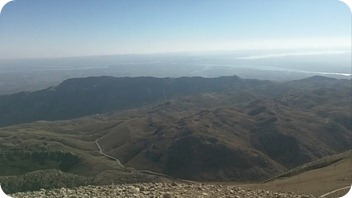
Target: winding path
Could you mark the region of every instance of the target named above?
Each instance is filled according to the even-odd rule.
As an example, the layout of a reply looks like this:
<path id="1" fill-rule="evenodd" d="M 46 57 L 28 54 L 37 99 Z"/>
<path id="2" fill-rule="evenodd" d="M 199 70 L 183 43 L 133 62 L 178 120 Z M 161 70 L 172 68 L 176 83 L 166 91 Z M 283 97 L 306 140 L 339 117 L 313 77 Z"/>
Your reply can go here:
<path id="1" fill-rule="evenodd" d="M 99 153 L 107 157 L 108 158 L 109 158 L 116 161 L 118 165 L 119 166 L 124 169 L 125 169 L 125 166 L 121 164 L 120 160 L 114 157 L 103 152 L 102 148 L 101 147 L 98 142 L 99 139 L 97 139 L 96 141 L 95 139 L 95 144 L 96 144 L 99 150 Z"/>
<path id="2" fill-rule="evenodd" d="M 151 175 L 164 177 L 170 179 L 174 180 L 181 181 L 189 183 L 199 183 L 194 181 L 189 180 L 174 178 L 165 174 L 151 171 L 149 170 L 135 170 L 138 171 L 140 173 Z M 116 161 L 118 165 L 119 166 L 124 169 L 126 169 L 127 168 L 123 165 L 122 164 L 119 159 L 116 158 L 103 152 L 103 151 L 99 143 L 98 144 L 99 137 L 98 139 L 94 141 L 98 148 L 100 154 L 105 156 L 106 157 Z"/>
<path id="3" fill-rule="evenodd" d="M 342 188 L 341 188 L 331 191 L 320 196 L 322 198 L 323 198 L 329 195 L 337 192 L 342 190 L 351 188 L 351 186 L 347 186 Z"/>
<path id="4" fill-rule="evenodd" d="M 190 183 L 196 183 L 198 182 L 187 180 L 174 178 L 170 176 L 166 175 L 162 173 L 159 173 L 147 170 L 137 170 L 138 172 L 146 174 L 158 176 L 165 177 L 171 179 L 177 180 Z M 98 142 L 99 139 L 97 139 L 96 141 L 95 139 L 95 144 L 96 144 L 99 150 L 99 153 L 107 157 L 108 158 L 115 160 L 120 167 L 124 169 L 126 168 L 125 166 L 121 164 L 120 160 L 103 152 L 102 148 L 101 147 Z M 351 186 L 347 186 L 342 188 L 341 188 L 331 191 L 320 196 L 320 198 L 323 198 L 329 195 L 337 192 L 343 190 L 351 188 Z"/>

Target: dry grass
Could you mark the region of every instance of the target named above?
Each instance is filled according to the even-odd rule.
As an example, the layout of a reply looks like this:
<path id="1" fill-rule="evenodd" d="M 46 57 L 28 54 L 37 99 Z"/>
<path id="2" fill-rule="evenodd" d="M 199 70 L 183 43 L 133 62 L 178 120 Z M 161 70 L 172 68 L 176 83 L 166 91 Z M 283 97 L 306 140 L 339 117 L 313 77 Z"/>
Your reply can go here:
<path id="1" fill-rule="evenodd" d="M 282 177 L 266 183 L 262 184 L 252 184 L 247 186 L 251 188 L 262 188 L 275 191 L 292 192 L 310 194 L 314 195 L 319 196 L 331 191 L 348 186 L 352 185 L 352 152 L 350 151 L 343 154 L 344 155 L 339 155 L 340 160 L 336 162 L 323 167 L 310 170 L 291 176 L 287 177 Z M 335 197 L 339 194 L 347 193 L 347 190 L 345 190 L 331 195 Z M 336 157 L 331 157 L 331 159 L 336 159 Z"/>

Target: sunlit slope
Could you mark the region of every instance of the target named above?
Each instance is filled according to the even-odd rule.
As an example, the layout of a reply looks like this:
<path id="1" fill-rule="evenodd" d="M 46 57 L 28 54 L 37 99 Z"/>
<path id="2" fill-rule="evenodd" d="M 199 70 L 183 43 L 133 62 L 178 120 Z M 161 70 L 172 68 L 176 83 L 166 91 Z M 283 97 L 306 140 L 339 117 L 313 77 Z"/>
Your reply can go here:
<path id="1" fill-rule="evenodd" d="M 325 197 L 339 197 L 345 195 L 349 189 L 344 188 L 351 185 L 352 181 L 352 176 L 351 172 L 352 168 L 352 151 L 348 151 L 341 154 L 325 157 L 321 159 L 302 165 L 271 179 L 264 184 L 254 185 L 255 188 L 259 187 L 276 191 L 281 191 L 312 194 L 318 196 L 331 192 L 330 194 Z M 339 191 L 332 192 L 336 190 Z"/>

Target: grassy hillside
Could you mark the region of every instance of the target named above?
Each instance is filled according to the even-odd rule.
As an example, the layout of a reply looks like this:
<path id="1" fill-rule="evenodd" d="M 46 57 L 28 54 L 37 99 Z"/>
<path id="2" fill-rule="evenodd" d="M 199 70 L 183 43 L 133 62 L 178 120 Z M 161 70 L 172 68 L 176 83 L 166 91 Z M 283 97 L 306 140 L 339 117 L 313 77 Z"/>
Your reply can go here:
<path id="1" fill-rule="evenodd" d="M 143 106 L 138 108 L 132 108 L 100 114 L 95 114 L 77 119 L 57 121 L 39 121 L 0 128 L 1 166 L 0 176 L 14 178 L 7 189 L 29 189 L 22 175 L 38 171 L 53 170 L 60 171 L 66 174 L 77 176 L 77 182 L 71 185 L 122 181 L 149 180 L 157 177 L 140 173 L 152 171 L 178 178 L 202 181 L 233 181 L 244 182 L 263 181 L 308 162 L 351 149 L 351 86 L 350 81 L 314 77 L 300 81 L 281 83 L 252 80 L 248 81 L 233 77 L 215 79 L 216 83 L 208 89 L 200 88 L 214 82 L 199 78 L 186 78 L 181 81 L 184 93 L 178 92 L 171 98 L 149 103 L 133 103 Z M 63 101 L 75 100 L 71 104 L 77 103 L 77 108 L 89 106 L 89 100 L 97 99 L 98 94 L 91 98 L 78 94 L 76 99 L 70 94 L 82 88 L 78 93 L 88 93 L 98 80 L 103 86 L 112 79 L 103 77 L 95 79 L 74 80 L 63 83 L 61 88 L 68 98 Z M 14 100 L 14 107 L 18 101 L 27 101 L 28 97 L 41 104 L 46 103 L 33 96 L 42 93 L 46 93 L 49 89 L 27 95 L 24 99 Z M 119 159 L 128 169 L 121 168 L 116 161 L 101 154 L 95 142 L 99 142 L 104 153 Z M 103 93 L 100 104 L 109 104 Z M 168 84 L 176 79 L 162 79 Z M 119 97 L 115 96 L 110 101 L 121 101 Z M 162 80 L 151 78 L 151 82 Z M 135 86 L 144 91 L 140 84 Z M 11 100 L 8 100 L 7 106 L 11 106 Z M 15 187 L 17 182 L 21 184 L 19 188 Z M 147 80 L 150 78 L 142 78 L 138 80 Z M 39 183 L 36 188 L 45 183 Z M 73 84 L 81 86 L 72 87 Z M 87 80 L 91 83 L 83 83 Z M 186 87 L 193 83 L 192 87 Z"/>
<path id="2" fill-rule="evenodd" d="M 321 112 L 332 113 L 329 108 L 325 109 L 326 103 L 330 103 L 334 98 L 319 105 L 319 114 L 315 110 L 299 108 L 289 105 L 283 105 L 281 100 L 261 99 L 239 105 L 216 106 L 222 100 L 230 101 L 231 95 L 227 96 L 223 94 L 212 94 L 211 96 L 196 96 L 197 104 L 206 103 L 208 97 L 211 102 L 215 97 L 217 102 L 208 104 L 207 108 L 201 108 L 191 102 L 188 107 L 186 101 L 193 101 L 190 97 L 186 99 L 176 100 L 154 107 L 132 113 L 126 121 L 106 131 L 100 140 L 104 149 L 110 154 L 117 157 L 130 166 L 140 169 L 149 169 L 169 174 L 176 177 L 201 180 L 258 180 L 263 179 L 306 162 L 331 154 L 341 152 L 351 148 L 350 140 L 351 134 L 345 123 L 335 119 L 334 115 L 322 115 Z M 339 116 L 346 116 L 343 120 L 349 119 L 350 108 L 340 109 Z M 349 100 L 346 96 L 343 100 Z M 184 105 L 187 108 L 179 108 Z"/>
<path id="3" fill-rule="evenodd" d="M 0 182 L 3 189 L 6 193 L 33 190 L 45 188 L 70 187 L 91 184 L 98 185 L 105 184 L 144 181 L 161 181 L 157 177 L 139 173 L 130 169 L 122 169 L 112 160 L 103 156 L 99 153 L 98 149 L 94 142 L 99 136 L 99 134 L 94 134 L 91 130 L 78 131 L 81 122 L 87 122 L 86 127 L 89 127 L 91 118 L 85 118 L 81 120 L 50 122 L 39 121 L 29 124 L 25 124 L 2 128 L 0 128 L 0 147 L 2 148 L 0 154 Z M 104 130 L 105 127 L 109 127 L 111 123 L 103 122 L 94 122 L 94 130 Z"/>
<path id="4" fill-rule="evenodd" d="M 320 196 L 326 193 L 345 187 L 350 186 L 352 182 L 352 176 L 351 172 L 352 162 L 352 151 L 348 151 L 341 154 L 329 156 L 320 159 L 300 166 L 272 178 L 263 184 L 249 185 L 249 187 L 256 188 L 264 188 L 269 190 L 278 191 L 302 193 L 312 194 L 318 196 Z M 345 195 L 349 189 L 345 189 L 332 194 L 326 197 L 339 197 Z"/>
<path id="5" fill-rule="evenodd" d="M 252 96 L 255 95 L 260 97 L 265 96 L 271 97 L 284 95 L 293 91 L 302 91 L 321 88 L 328 89 L 341 90 L 350 86 L 351 80 L 341 80 L 319 77 L 315 77 L 300 81 L 295 81 L 287 83 L 273 83 L 269 81 L 263 81 L 246 79 L 242 79 L 236 76 L 227 76 L 229 77 L 207 78 L 196 77 L 168 78 L 138 77 L 134 78 L 96 77 L 70 79 L 65 81 L 58 86 L 33 92 L 21 92 L 16 94 L 0 96 L 0 126 L 4 126 L 41 120 L 59 120 L 76 118 L 87 115 L 96 114 L 141 107 L 152 104 L 183 96 L 213 92 L 217 93 L 230 90 L 234 92 Z"/>
<path id="6" fill-rule="evenodd" d="M 21 92 L 16 94 L 0 96 L 0 126 L 29 122 L 40 120 L 51 120 L 70 119 L 88 115 L 132 108 L 167 100 L 175 97 L 206 92 L 217 92 L 232 89 L 238 90 L 253 86 L 258 86 L 260 82 L 251 80 L 244 80 L 232 75 L 232 77 L 206 78 L 195 77 L 189 78 L 156 78 L 148 77 L 126 78 L 102 77 L 93 77 L 77 79 L 70 79 L 63 82 L 58 86 L 34 92 Z M 260 83 L 270 83 L 264 81 Z"/>

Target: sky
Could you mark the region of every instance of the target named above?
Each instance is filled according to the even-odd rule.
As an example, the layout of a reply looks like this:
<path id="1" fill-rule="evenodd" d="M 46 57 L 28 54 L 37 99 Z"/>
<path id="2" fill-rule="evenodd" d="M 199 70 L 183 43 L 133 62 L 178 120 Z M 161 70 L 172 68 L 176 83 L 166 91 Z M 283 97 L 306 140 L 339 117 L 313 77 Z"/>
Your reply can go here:
<path id="1" fill-rule="evenodd" d="M 195 52 L 260 49 L 309 49 L 330 50 L 351 49 L 351 13 L 348 6 L 337 0 L 16 0 L 7 4 L 3 9 L 0 16 L 0 59 L 42 58 L 53 57 L 64 57 L 98 55 L 159 53 L 180 52 Z"/>

